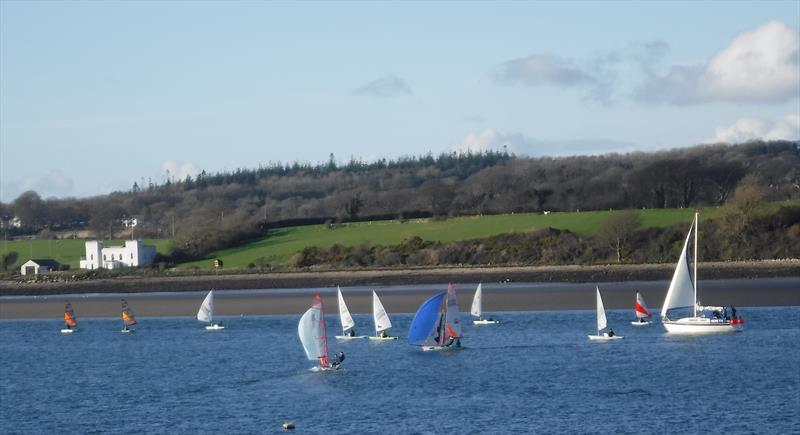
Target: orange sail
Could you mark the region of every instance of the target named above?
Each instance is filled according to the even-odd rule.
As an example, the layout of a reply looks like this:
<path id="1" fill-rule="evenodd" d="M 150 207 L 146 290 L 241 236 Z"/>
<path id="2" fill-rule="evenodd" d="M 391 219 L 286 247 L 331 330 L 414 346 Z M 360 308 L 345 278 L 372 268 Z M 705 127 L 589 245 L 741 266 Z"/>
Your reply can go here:
<path id="1" fill-rule="evenodd" d="M 132 311 L 125 300 L 122 300 L 122 319 L 124 324 L 131 325 L 135 325 L 137 322 Z"/>
<path id="2" fill-rule="evenodd" d="M 64 323 L 70 326 L 77 326 L 77 323 L 75 315 L 71 305 L 68 301 L 65 307 L 64 318 Z"/>

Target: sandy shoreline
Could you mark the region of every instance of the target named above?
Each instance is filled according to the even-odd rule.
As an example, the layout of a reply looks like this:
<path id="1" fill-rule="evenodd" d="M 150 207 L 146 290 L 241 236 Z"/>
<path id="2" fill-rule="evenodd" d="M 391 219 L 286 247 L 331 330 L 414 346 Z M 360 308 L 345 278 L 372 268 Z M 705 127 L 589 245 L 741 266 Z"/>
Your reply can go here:
<path id="1" fill-rule="evenodd" d="M 488 283 L 484 284 L 484 308 L 485 312 L 575 309 L 592 309 L 594 305 L 594 283 Z M 194 317 L 205 294 L 205 290 L 193 292 L 77 294 L 68 296 L 79 317 L 118 317 L 121 297 L 125 297 L 139 317 L 185 316 Z M 307 309 L 313 293 L 318 291 L 322 294 L 328 314 L 336 313 L 335 286 L 318 289 L 224 290 L 216 291 L 216 314 L 223 316 L 285 314 L 297 314 Z M 707 280 L 701 282 L 700 290 L 703 300 L 715 304 L 732 304 L 740 307 L 755 306 L 800 306 L 800 277 L 778 278 Z M 389 313 L 413 313 L 426 298 L 446 288 L 446 284 L 429 285 L 343 287 L 351 313 L 371 313 L 371 291 L 376 289 Z M 654 281 L 631 281 L 600 284 L 607 309 L 631 308 L 635 291 L 640 291 L 655 312 L 662 301 L 669 284 L 668 280 Z M 0 319 L 45 318 L 59 319 L 62 313 L 65 296 L 59 295 L 26 297 L 0 297 Z M 476 283 L 456 284 L 461 310 L 468 312 Z"/>

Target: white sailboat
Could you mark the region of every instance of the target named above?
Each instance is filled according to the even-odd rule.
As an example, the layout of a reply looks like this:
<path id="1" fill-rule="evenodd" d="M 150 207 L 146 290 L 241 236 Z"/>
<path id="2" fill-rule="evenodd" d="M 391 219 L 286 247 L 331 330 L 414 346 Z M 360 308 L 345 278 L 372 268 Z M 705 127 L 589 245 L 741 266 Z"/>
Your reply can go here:
<path id="1" fill-rule="evenodd" d="M 382 341 L 387 340 L 396 340 L 397 336 L 390 336 L 386 331 L 392 327 L 392 325 L 388 315 L 375 291 L 372 292 L 373 298 L 373 318 L 375 329 L 375 336 L 370 336 L 370 340 L 378 340 Z"/>
<path id="2" fill-rule="evenodd" d="M 630 323 L 635 326 L 646 326 L 650 324 L 650 323 L 647 319 L 652 317 L 652 315 L 649 311 L 641 294 L 638 291 L 636 294 L 636 298 L 635 311 L 636 319 Z"/>
<path id="3" fill-rule="evenodd" d="M 473 325 L 480 325 L 497 324 L 500 322 L 492 318 L 486 319 L 482 319 L 482 283 L 479 283 L 474 296 L 471 308 L 471 315 L 479 319 L 473 320 Z"/>
<path id="4" fill-rule="evenodd" d="M 197 314 L 197 319 L 200 321 L 210 323 L 205 328 L 206 330 L 211 331 L 217 331 L 226 329 L 221 323 L 213 323 L 214 299 L 214 294 L 212 289 L 207 295 L 202 304 Z"/>
<path id="5" fill-rule="evenodd" d="M 698 215 L 696 211 L 694 221 L 686 239 L 661 311 L 663 325 L 669 333 L 682 333 L 686 334 L 701 333 L 730 332 L 742 331 L 744 322 L 743 318 L 737 315 L 734 307 L 721 307 L 705 307 L 699 306 L 697 298 L 698 222 Z M 673 320 L 669 318 L 669 310 L 692 308 L 692 316 Z M 689 246 L 693 232 L 694 238 L 693 273 L 690 268 L 689 257 Z"/>
<path id="6" fill-rule="evenodd" d="M 368 338 L 362 334 L 361 336 L 357 335 L 354 328 L 355 323 L 350 313 L 344 300 L 342 292 L 339 286 L 337 286 L 338 305 L 342 330 L 342 335 L 337 335 L 336 338 L 341 340 L 360 339 Z"/>
<path id="7" fill-rule="evenodd" d="M 607 320 L 599 288 L 599 287 L 596 288 L 597 310 L 597 335 L 590 335 L 588 336 L 590 340 L 594 340 L 605 341 L 622 339 L 623 336 L 614 335 L 613 329 L 609 328 L 607 332 L 601 334 L 601 331 L 607 327 Z"/>
<path id="8" fill-rule="evenodd" d="M 298 334 L 308 360 L 314 361 L 318 361 L 318 365 L 312 369 L 320 372 L 339 368 L 339 366 L 344 359 L 344 353 L 341 352 L 330 361 L 328 355 L 327 336 L 322 301 L 320 295 L 316 294 L 310 308 L 302 316 L 298 324 Z"/>

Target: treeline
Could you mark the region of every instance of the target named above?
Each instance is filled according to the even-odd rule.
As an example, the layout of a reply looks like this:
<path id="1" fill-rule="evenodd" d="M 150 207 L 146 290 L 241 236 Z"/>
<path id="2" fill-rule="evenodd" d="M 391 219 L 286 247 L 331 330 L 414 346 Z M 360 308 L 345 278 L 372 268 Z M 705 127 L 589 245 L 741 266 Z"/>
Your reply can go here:
<path id="1" fill-rule="evenodd" d="M 0 204 L 0 217 L 19 217 L 23 226 L 8 233 L 39 233 L 44 237 L 57 230 L 90 228 L 103 238 L 120 231 L 123 218 L 137 217 L 136 237 L 172 238 L 177 258 L 191 258 L 265 234 L 268 228 L 298 222 L 350 221 L 390 216 L 451 216 L 520 212 L 709 206 L 725 203 L 736 188 L 744 183 L 761 187 L 768 199 L 777 200 L 800 197 L 800 147 L 796 141 L 754 142 L 738 145 L 711 145 L 657 152 L 552 158 L 528 158 L 496 152 L 415 157 L 366 163 L 354 160 L 340 166 L 333 157 L 325 164 L 266 165 L 258 168 L 199 175 L 181 180 L 168 179 L 161 184 L 136 182 L 130 191 L 88 198 L 41 199 L 35 192 L 26 192 L 10 204 Z"/>
<path id="2" fill-rule="evenodd" d="M 676 261 L 689 228 L 685 225 L 663 228 L 629 229 L 622 248 L 626 255 L 618 256 L 617 245 L 619 235 L 613 228 L 594 236 L 586 236 L 552 228 L 526 233 L 504 234 L 483 239 L 444 243 L 423 240 L 418 237 L 408 238 L 398 245 L 382 246 L 361 245 L 350 247 L 336 245 L 325 249 L 314 247 L 305 248 L 292 257 L 291 265 L 298 268 L 313 267 L 336 268 L 477 265 L 561 265 L 621 262 L 638 264 L 649 263 L 667 263 Z M 783 207 L 774 215 L 742 221 L 742 215 L 734 214 L 703 224 L 699 255 L 702 261 L 752 260 L 800 258 L 800 207 Z"/>

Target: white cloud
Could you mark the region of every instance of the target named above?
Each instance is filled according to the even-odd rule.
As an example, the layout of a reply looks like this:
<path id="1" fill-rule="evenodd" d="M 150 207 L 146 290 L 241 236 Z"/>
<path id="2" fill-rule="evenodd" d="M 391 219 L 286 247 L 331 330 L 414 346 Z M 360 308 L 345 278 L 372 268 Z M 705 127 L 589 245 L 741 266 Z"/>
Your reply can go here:
<path id="1" fill-rule="evenodd" d="M 623 153 L 639 150 L 638 146 L 634 143 L 598 138 L 559 140 L 548 140 L 531 138 L 519 132 L 503 133 L 490 128 L 479 132 L 469 133 L 460 143 L 453 147 L 454 152 L 462 152 L 507 151 L 518 155 L 541 156 L 597 155 L 615 152 Z"/>
<path id="2" fill-rule="evenodd" d="M 386 76 L 388 77 L 379 78 L 351 91 L 351 95 L 360 96 L 370 96 L 378 98 L 392 98 L 412 94 L 412 90 L 409 84 L 402 79 L 395 76 Z"/>
<path id="3" fill-rule="evenodd" d="M 720 101 L 739 102 L 779 103 L 800 97 L 800 31 L 778 21 L 772 21 L 752 31 L 740 34 L 725 48 L 716 54 L 705 64 L 672 66 L 665 75 L 649 74 L 647 79 L 636 91 L 636 97 L 641 100 L 678 104 L 697 104 Z"/>
<path id="4" fill-rule="evenodd" d="M 171 160 L 168 160 L 162 163 L 162 175 L 167 179 L 181 180 L 185 179 L 187 175 L 194 177 L 200 172 L 194 164 L 189 162 L 175 162 Z"/>
<path id="5" fill-rule="evenodd" d="M 762 119 L 748 118 L 739 119 L 730 126 L 726 126 L 718 127 L 715 132 L 715 136 L 706 140 L 707 143 L 739 143 L 754 139 L 773 140 L 800 140 L 800 114 L 789 114 L 775 121 L 767 121 Z"/>

